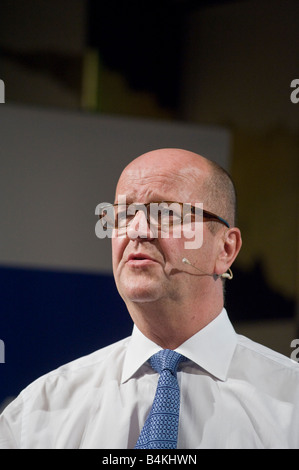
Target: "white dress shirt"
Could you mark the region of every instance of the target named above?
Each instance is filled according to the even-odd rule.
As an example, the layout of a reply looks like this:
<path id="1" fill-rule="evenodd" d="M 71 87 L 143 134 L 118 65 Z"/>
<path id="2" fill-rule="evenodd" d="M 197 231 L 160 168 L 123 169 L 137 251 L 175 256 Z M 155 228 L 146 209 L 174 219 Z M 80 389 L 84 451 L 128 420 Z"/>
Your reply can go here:
<path id="1" fill-rule="evenodd" d="M 296 362 L 235 333 L 224 308 L 218 317 L 179 347 L 177 350 L 190 360 L 181 364 L 177 373 L 181 396 L 178 449 L 272 448 L 299 448 L 299 367 Z M 147 363 L 150 356 L 161 348 L 143 335 L 135 326 L 132 336 L 65 365 L 34 381 L 5 409 L 0 418 L 0 448 L 72 448 L 133 449 L 153 401 L 159 375 Z"/>

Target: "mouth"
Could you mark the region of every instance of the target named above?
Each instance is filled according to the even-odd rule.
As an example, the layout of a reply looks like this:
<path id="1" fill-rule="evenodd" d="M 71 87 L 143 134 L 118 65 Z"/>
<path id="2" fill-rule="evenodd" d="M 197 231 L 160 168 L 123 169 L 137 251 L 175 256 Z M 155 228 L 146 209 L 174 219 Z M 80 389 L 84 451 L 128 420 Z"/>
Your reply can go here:
<path id="1" fill-rule="evenodd" d="M 127 260 L 127 264 L 128 264 L 131 266 L 136 266 L 134 267 L 140 266 L 138 267 L 156 263 L 158 262 L 155 259 L 148 255 L 143 253 L 137 253 L 133 254 L 134 253 L 130 254 Z"/>

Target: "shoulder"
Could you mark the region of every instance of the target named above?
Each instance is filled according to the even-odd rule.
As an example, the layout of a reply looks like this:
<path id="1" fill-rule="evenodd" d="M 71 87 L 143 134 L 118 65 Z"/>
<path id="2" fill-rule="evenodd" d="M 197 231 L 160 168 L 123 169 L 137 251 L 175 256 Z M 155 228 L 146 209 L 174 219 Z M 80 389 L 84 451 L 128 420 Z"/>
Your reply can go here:
<path id="1" fill-rule="evenodd" d="M 289 376 L 299 383 L 299 364 L 294 360 L 277 352 L 242 335 L 237 335 L 237 342 L 236 353 L 241 356 L 244 363 L 244 367 L 255 370 L 257 374 L 261 372 L 267 373 L 284 374 Z"/>
<path id="2" fill-rule="evenodd" d="M 62 436 L 69 436 L 69 429 L 76 429 L 77 434 L 83 431 L 86 421 L 95 402 L 100 400 L 103 395 L 111 392 L 111 388 L 117 388 L 121 378 L 122 367 L 129 339 L 125 339 L 68 363 L 38 378 L 24 389 L 4 410 L 0 418 L 0 448 L 33 448 L 37 445 L 45 448 L 59 446 L 60 430 L 64 429 Z"/>
<path id="3" fill-rule="evenodd" d="M 98 389 L 110 380 L 120 380 L 123 363 L 129 339 L 129 337 L 84 356 L 79 358 L 61 366 L 54 370 L 40 377 L 27 386 L 16 399 L 16 401 L 21 400 L 24 404 L 36 400 L 36 404 L 43 405 L 42 402 L 62 404 L 65 400 L 72 401 L 73 399 L 85 394 L 88 389 L 94 388 Z"/>

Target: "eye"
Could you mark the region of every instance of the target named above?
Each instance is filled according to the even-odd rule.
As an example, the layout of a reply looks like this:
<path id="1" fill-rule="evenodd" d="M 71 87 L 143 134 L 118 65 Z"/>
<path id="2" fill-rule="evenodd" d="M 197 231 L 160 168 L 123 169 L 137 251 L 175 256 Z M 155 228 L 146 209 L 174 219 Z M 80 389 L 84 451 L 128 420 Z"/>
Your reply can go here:
<path id="1" fill-rule="evenodd" d="M 114 219 L 112 213 L 111 215 L 111 211 L 103 210 L 103 211 L 100 215 L 99 213 L 99 218 L 103 227 L 106 228 L 113 228 L 114 226 Z"/>
<path id="2" fill-rule="evenodd" d="M 180 220 L 181 218 L 181 213 L 179 213 L 174 210 L 170 209 L 169 211 L 169 215 L 174 219 L 176 220 Z"/>
<path id="3" fill-rule="evenodd" d="M 193 211 L 191 210 L 186 213 L 184 213 L 184 223 L 189 223 L 193 221 L 194 221 L 194 215 L 195 215 Z"/>
<path id="4" fill-rule="evenodd" d="M 161 213 L 162 216 L 171 216 L 173 215 L 173 211 L 170 209 L 166 207 L 164 208 L 162 208 Z"/>
<path id="5" fill-rule="evenodd" d="M 181 214 L 170 208 L 166 208 L 168 207 L 161 209 L 160 217 L 161 223 L 168 223 L 168 222 L 173 225 L 181 223 Z"/>

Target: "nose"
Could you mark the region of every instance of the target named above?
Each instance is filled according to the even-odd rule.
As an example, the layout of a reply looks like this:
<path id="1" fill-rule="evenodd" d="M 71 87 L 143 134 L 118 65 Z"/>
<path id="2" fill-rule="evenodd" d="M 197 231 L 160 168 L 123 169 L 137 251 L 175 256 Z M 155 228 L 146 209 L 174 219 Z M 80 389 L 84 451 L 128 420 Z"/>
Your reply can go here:
<path id="1" fill-rule="evenodd" d="M 145 214 L 142 210 L 138 210 L 140 211 L 137 211 L 133 219 L 132 219 L 127 227 L 127 236 L 131 239 L 135 239 L 140 238 L 150 240 L 154 238 L 155 234 L 153 228 L 149 226 L 149 224 Z"/>

